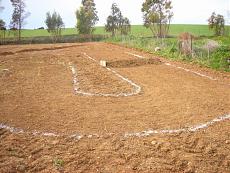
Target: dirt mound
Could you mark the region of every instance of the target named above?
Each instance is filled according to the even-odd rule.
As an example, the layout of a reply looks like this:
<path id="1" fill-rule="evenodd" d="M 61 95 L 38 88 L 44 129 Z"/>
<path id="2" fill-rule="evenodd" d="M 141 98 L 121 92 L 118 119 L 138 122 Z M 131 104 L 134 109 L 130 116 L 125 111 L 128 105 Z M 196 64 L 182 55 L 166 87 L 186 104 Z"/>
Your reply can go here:
<path id="1" fill-rule="evenodd" d="M 4 52 L 0 53 L 0 55 L 6 56 L 7 55 L 13 55 L 15 53 L 13 52 Z"/>
<path id="2" fill-rule="evenodd" d="M 52 47 L 40 48 L 40 49 L 38 48 L 24 49 L 14 52 L 0 52 L 0 55 L 13 55 L 17 53 L 31 52 L 40 51 L 55 50 L 65 49 L 70 48 L 82 46 L 84 45 L 72 45 L 70 46 L 64 46 Z"/>
<path id="3" fill-rule="evenodd" d="M 107 66 L 109 67 L 116 68 L 123 68 L 134 67 L 146 65 L 158 65 L 162 64 L 161 60 L 156 58 L 154 58 L 149 59 L 141 59 L 125 60 L 121 60 L 117 61 L 107 62 Z"/>

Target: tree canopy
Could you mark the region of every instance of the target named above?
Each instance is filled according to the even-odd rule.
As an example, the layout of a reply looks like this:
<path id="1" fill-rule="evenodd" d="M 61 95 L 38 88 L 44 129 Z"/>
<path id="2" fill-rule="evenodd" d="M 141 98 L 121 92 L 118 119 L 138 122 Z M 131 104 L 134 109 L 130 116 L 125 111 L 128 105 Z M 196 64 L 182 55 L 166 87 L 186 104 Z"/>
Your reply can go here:
<path id="1" fill-rule="evenodd" d="M 80 35 L 81 34 L 92 34 L 94 30 L 94 27 L 97 22 L 99 19 L 97 15 L 96 7 L 96 3 L 95 5 L 94 0 L 82 0 L 82 6 L 76 12 L 77 23 L 76 27 Z"/>
<path id="2" fill-rule="evenodd" d="M 13 11 L 12 18 L 10 23 L 10 27 L 13 28 L 17 28 L 18 30 L 18 38 L 19 42 L 21 38 L 21 30 L 24 24 L 25 24 L 25 20 L 30 14 L 30 13 L 25 11 L 26 4 L 25 4 L 23 0 L 10 0 L 14 9 Z"/>
<path id="3" fill-rule="evenodd" d="M 107 18 L 107 22 L 105 26 L 105 30 L 108 32 L 112 32 L 112 36 L 116 36 L 114 35 L 118 32 L 120 32 L 121 35 L 126 35 L 130 32 L 131 28 L 130 22 L 128 18 L 124 17 L 123 16 L 121 12 L 116 3 L 113 3 L 111 9 L 111 16 L 110 14 Z"/>
<path id="4" fill-rule="evenodd" d="M 218 14 L 217 15 L 214 11 L 208 20 L 208 24 L 210 29 L 214 30 L 216 36 L 224 35 L 225 20 L 223 15 Z"/>
<path id="5" fill-rule="evenodd" d="M 145 0 L 145 1 L 142 5 L 142 11 L 144 15 L 144 26 L 151 29 L 152 32 L 154 36 L 161 37 L 161 38 L 166 36 L 168 33 L 171 20 L 173 16 L 172 7 L 173 9 L 171 0 Z"/>
<path id="6" fill-rule="evenodd" d="M 49 12 L 46 13 L 46 17 L 45 24 L 46 22 L 48 32 L 51 33 L 52 36 L 55 42 L 57 41 L 57 40 L 61 35 L 61 30 L 64 26 L 64 23 L 61 17 L 58 13 L 54 11 L 52 14 Z"/>
<path id="7" fill-rule="evenodd" d="M 5 23 L 1 18 L 0 20 L 0 30 L 4 29 L 5 27 Z"/>
<path id="8" fill-rule="evenodd" d="M 0 21 L 0 30 L 5 29 L 5 23 L 1 18 Z M 1 6 L 1 0 L 0 1 L 0 13 L 4 8 L 5 7 Z"/>

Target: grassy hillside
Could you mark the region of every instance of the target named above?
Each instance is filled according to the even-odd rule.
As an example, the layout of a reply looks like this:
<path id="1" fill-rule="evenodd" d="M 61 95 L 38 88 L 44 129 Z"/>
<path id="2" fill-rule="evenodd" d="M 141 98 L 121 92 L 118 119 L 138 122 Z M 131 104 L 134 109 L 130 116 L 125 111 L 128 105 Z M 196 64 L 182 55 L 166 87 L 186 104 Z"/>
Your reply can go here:
<path id="1" fill-rule="evenodd" d="M 195 35 L 200 36 L 202 35 L 209 36 L 213 35 L 213 32 L 209 30 L 208 25 L 188 25 L 178 24 L 174 24 L 170 26 L 170 31 L 169 35 L 177 36 L 178 35 L 182 32 L 189 32 L 194 34 Z M 138 25 L 134 25 L 136 26 L 132 26 L 131 34 L 137 36 L 152 36 L 150 29 L 146 29 L 144 26 Z"/>
<path id="2" fill-rule="evenodd" d="M 198 36 L 204 35 L 205 36 L 209 36 L 213 35 L 213 32 L 209 30 L 208 26 L 206 25 L 190 25 L 176 24 L 172 24 L 170 28 L 170 35 L 176 36 L 177 35 L 182 32 L 189 32 L 194 34 Z M 144 26 L 140 25 L 133 25 L 131 31 L 131 35 L 145 37 L 151 37 L 152 35 L 150 29 L 146 29 Z M 23 30 L 22 33 L 22 37 L 33 37 L 46 36 L 50 36 L 50 34 L 46 31 L 48 30 Z M 63 30 L 63 35 L 74 35 L 78 34 L 77 30 L 74 28 L 67 28 Z M 96 27 L 94 34 L 109 34 L 105 32 L 104 27 Z M 7 33 L 6 37 L 13 37 L 13 35 Z"/>

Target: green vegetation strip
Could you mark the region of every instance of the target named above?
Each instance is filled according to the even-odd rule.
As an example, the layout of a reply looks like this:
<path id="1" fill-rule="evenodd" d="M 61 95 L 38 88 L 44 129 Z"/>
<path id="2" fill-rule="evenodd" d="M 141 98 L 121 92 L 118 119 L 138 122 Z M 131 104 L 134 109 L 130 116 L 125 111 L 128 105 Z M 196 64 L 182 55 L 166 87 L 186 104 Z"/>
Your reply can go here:
<path id="1" fill-rule="evenodd" d="M 209 30 L 208 25 L 202 25 L 176 24 L 172 24 L 170 28 L 170 32 L 169 35 L 177 36 L 178 35 L 182 32 L 189 32 L 197 36 L 211 36 L 214 34 L 213 31 Z M 130 35 L 134 35 L 137 37 L 152 37 L 152 33 L 151 33 L 150 29 L 146 29 L 144 26 L 140 25 L 132 25 L 131 27 L 131 31 Z M 29 29 L 25 29 L 23 30 L 22 31 L 22 37 L 35 37 L 50 36 L 50 32 L 49 34 L 48 31 L 44 29 L 38 30 L 40 29 L 27 30 Z M 63 28 L 62 34 L 63 36 L 70 35 L 77 35 L 78 33 L 76 28 L 65 28 L 64 30 Z M 96 27 L 94 34 L 98 35 L 99 34 L 105 35 L 109 34 L 105 32 L 105 28 L 103 26 L 100 26 Z M 14 36 L 12 31 L 10 32 L 7 31 L 6 36 L 6 38 L 11 38 Z M 226 29 L 230 29 L 229 25 L 228 27 L 227 25 Z"/>

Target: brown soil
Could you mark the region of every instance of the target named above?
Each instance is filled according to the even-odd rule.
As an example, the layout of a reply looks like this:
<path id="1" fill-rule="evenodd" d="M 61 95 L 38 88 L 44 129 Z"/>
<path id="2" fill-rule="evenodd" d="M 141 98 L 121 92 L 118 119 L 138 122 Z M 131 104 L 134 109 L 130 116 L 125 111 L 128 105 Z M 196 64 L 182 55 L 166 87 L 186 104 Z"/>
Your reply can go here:
<path id="1" fill-rule="evenodd" d="M 229 120 L 215 124 L 204 130 L 168 135 L 155 135 L 143 138 L 124 138 L 124 134 L 128 132 L 138 132 L 150 129 L 175 129 L 187 127 L 209 121 L 221 115 L 230 114 L 230 86 L 230 77 L 229 73 L 217 72 L 192 65 L 184 64 L 177 62 L 176 64 L 211 76 L 219 80 L 214 81 L 174 68 L 164 65 L 165 59 L 153 57 L 143 52 L 104 43 L 86 43 L 84 44 L 31 45 L 13 46 L 1 46 L 0 51 L 0 68 L 10 70 L 9 75 L 0 75 L 0 123 L 25 130 L 27 133 L 15 134 L 4 129 L 0 129 L 0 172 L 230 172 L 230 129 Z M 128 97 L 109 97 L 85 96 L 74 94 L 73 77 L 69 66 L 70 62 L 76 66 L 77 70 L 80 89 L 86 92 L 97 93 L 110 93 L 131 92 L 133 87 L 104 68 L 97 63 L 86 58 L 84 52 L 97 60 L 106 60 L 109 66 L 123 76 L 131 80 L 142 87 L 141 93 L 137 95 Z M 65 137 L 56 137 L 34 136 L 30 132 L 36 131 L 43 132 L 51 132 L 62 135 Z M 96 134 L 102 136 L 97 138 L 84 138 L 78 141 L 67 137 L 73 134 L 81 134 L 86 136 Z M 139 59 L 125 53 L 130 52 L 145 56 L 146 60 Z"/>

